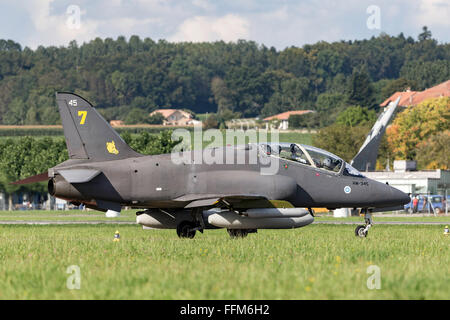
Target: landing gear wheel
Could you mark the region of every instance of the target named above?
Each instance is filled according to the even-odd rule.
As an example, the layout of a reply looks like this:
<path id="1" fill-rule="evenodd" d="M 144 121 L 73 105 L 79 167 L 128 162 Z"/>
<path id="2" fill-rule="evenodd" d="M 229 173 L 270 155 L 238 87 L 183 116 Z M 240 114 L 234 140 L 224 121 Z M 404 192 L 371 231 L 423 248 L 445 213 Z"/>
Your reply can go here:
<path id="1" fill-rule="evenodd" d="M 368 230 L 372 227 L 373 223 L 372 215 L 371 210 L 370 212 L 368 208 L 362 208 L 361 210 L 361 214 L 359 215 L 364 215 L 364 217 L 365 225 L 361 225 L 355 228 L 355 235 L 359 237 L 363 238 L 367 237 L 368 233 Z"/>
<path id="2" fill-rule="evenodd" d="M 182 221 L 177 227 L 177 235 L 181 238 L 186 238 L 193 239 L 196 233 L 196 230 L 192 230 L 195 228 L 195 224 L 191 222 L 187 221 Z"/>
<path id="3" fill-rule="evenodd" d="M 247 236 L 248 235 L 248 231 L 244 229 L 227 229 L 227 231 L 231 238 L 243 238 Z"/>
<path id="4" fill-rule="evenodd" d="M 358 226 L 357 226 L 355 230 L 355 235 L 360 237 L 362 238 L 367 237 L 368 231 L 364 231 L 366 227 L 362 225 Z"/>

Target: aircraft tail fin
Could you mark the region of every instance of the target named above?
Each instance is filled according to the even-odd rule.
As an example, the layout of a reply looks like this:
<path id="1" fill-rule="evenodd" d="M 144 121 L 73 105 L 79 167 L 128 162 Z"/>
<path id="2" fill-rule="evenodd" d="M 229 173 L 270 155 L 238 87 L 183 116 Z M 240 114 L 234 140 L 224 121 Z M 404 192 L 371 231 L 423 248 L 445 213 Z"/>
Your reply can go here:
<path id="1" fill-rule="evenodd" d="M 376 167 L 376 162 L 378 154 L 379 145 L 384 134 L 387 126 L 393 117 L 396 109 L 401 97 L 399 97 L 394 101 L 389 103 L 388 107 L 380 114 L 376 122 L 367 136 L 365 141 L 357 154 L 353 159 L 350 164 L 357 169 L 361 171 L 374 171 Z"/>
<path id="2" fill-rule="evenodd" d="M 56 98 L 61 118 L 70 159 L 84 159 L 94 161 L 103 161 L 124 159 L 132 157 L 142 156 L 130 148 L 120 136 L 87 100 L 73 93 L 57 92 Z"/>

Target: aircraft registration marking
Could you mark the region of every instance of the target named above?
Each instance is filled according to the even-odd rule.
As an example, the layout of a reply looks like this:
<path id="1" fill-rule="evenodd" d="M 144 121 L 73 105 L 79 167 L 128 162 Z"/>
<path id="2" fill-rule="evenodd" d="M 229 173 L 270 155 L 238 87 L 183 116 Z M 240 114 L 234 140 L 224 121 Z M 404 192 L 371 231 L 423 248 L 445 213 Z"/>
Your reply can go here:
<path id="1" fill-rule="evenodd" d="M 370 184 L 366 181 L 360 181 L 362 182 L 357 181 L 353 181 L 352 185 L 353 184 L 354 185 L 367 186 Z"/>
<path id="2" fill-rule="evenodd" d="M 83 125 L 85 124 L 86 117 L 87 115 L 87 111 L 78 111 L 78 116 L 81 117 L 80 124 Z"/>

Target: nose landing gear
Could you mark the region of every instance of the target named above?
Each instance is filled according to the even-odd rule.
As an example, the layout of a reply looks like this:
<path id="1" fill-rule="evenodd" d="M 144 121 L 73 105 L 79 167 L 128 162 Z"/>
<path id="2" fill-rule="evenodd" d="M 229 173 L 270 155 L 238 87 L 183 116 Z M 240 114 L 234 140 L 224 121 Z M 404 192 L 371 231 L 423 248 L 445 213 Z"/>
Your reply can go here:
<path id="1" fill-rule="evenodd" d="M 365 225 L 360 225 L 356 227 L 355 231 L 355 235 L 360 237 L 362 238 L 367 237 L 368 233 L 368 231 L 371 227 L 373 224 L 372 214 L 371 214 L 367 208 L 365 208 L 361 210 L 361 215 L 364 214 Z"/>

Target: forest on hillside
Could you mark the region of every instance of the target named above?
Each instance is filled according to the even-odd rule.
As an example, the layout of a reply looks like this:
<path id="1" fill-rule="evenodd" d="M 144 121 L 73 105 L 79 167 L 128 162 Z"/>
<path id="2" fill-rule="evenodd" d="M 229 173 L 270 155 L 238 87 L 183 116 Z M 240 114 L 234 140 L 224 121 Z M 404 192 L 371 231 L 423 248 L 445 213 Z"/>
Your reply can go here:
<path id="1" fill-rule="evenodd" d="M 0 124 L 55 124 L 60 122 L 55 101 L 55 91 L 69 91 L 78 93 L 93 103 L 108 120 L 119 119 L 132 123 L 140 120 L 156 108 L 187 108 L 197 113 L 225 113 L 244 117 L 267 116 L 289 110 L 312 109 L 317 111 L 315 120 L 320 128 L 334 123 L 339 113 L 351 106 L 360 106 L 368 110 L 377 110 L 377 106 L 394 91 L 407 89 L 421 90 L 450 79 L 450 44 L 443 44 L 432 38 L 431 32 L 424 26 L 422 33 L 415 39 L 403 35 L 393 36 L 383 34 L 366 40 L 325 42 L 277 50 L 251 41 L 200 43 L 170 43 L 164 40 L 154 41 L 149 38 L 141 39 L 137 36 L 100 39 L 96 39 L 80 45 L 73 41 L 66 47 L 38 47 L 34 51 L 11 40 L 0 40 Z"/>

